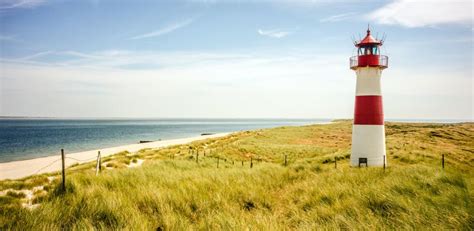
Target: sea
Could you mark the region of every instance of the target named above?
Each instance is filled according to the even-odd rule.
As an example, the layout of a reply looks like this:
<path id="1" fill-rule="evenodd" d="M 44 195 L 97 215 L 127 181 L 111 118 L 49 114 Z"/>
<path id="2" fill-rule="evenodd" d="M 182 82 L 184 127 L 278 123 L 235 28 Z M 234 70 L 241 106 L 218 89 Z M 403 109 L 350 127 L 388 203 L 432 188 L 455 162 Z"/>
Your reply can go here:
<path id="1" fill-rule="evenodd" d="M 71 153 L 130 144 L 136 144 L 142 141 L 155 141 L 199 136 L 204 133 L 218 133 L 260 129 L 284 126 L 295 126 L 330 122 L 333 119 L 60 119 L 40 118 L 36 119 L 24 118 L 2 118 L 0 122 L 0 163 L 55 155 L 59 154 L 62 148 L 67 153 Z"/>

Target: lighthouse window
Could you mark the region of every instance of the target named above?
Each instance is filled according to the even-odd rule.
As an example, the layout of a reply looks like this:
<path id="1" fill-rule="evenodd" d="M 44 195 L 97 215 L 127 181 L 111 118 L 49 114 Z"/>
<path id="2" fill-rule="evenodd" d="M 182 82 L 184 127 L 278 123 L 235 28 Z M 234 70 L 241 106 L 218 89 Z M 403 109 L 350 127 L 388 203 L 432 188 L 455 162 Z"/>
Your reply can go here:
<path id="1" fill-rule="evenodd" d="M 361 55 L 378 55 L 379 53 L 378 47 L 376 46 L 369 46 L 367 47 L 360 47 L 358 50 L 358 54 Z"/>
<path id="2" fill-rule="evenodd" d="M 378 50 L 377 46 L 373 46 L 375 47 L 372 47 L 372 54 L 378 54 Z"/>

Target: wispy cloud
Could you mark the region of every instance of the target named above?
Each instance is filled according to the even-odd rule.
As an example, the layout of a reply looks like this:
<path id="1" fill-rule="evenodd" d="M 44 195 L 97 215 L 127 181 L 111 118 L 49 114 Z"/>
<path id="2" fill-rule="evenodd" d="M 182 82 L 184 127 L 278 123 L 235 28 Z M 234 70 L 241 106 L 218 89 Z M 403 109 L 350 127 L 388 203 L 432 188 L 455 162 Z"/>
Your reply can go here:
<path id="1" fill-rule="evenodd" d="M 286 31 L 281 29 L 276 29 L 268 30 L 258 29 L 257 31 L 260 35 L 269 37 L 274 38 L 282 38 L 287 36 L 292 33 L 290 31 Z"/>
<path id="2" fill-rule="evenodd" d="M 347 13 L 334 15 L 324 18 L 320 19 L 320 22 L 336 22 L 346 20 L 351 18 L 356 15 L 356 12 L 351 12 Z"/>
<path id="3" fill-rule="evenodd" d="M 296 52 L 279 49 L 275 51 L 247 50 L 228 52 L 173 52 L 112 50 L 86 53 L 68 52 L 85 58 L 81 61 L 67 66 L 45 65 L 33 65 L 29 63 L 2 63 L 0 102 L 4 114 L 10 114 L 58 116 L 71 116 L 174 117 L 183 115 L 197 117 L 321 117 L 347 117 L 351 115 L 351 97 L 353 82 L 348 80 L 345 60 L 346 54 L 323 53 L 310 50 Z M 472 98 L 471 79 L 471 72 L 462 73 L 451 69 L 441 72 L 437 69 L 396 68 L 386 74 L 402 78 L 386 84 L 385 92 L 401 100 L 389 102 L 396 110 L 390 111 L 392 117 L 402 116 L 419 118 L 428 115 L 437 118 L 470 118 L 472 106 L 470 100 L 458 101 Z M 159 68 L 136 69 L 131 66 L 140 63 L 154 62 Z M 416 84 L 407 88 L 403 83 L 414 80 Z M 430 76 L 428 82 L 413 76 Z M 439 107 L 450 109 L 440 115 Z M 313 110 L 316 103 L 321 110 Z M 453 78 L 444 78 L 448 72 Z M 436 95 L 433 101 L 433 92 L 442 92 Z M 413 97 L 420 98 L 413 104 Z M 125 65 L 129 65 L 127 70 L 121 69 Z M 331 81 L 325 78 L 331 74 Z M 295 102 L 302 102 L 295 106 Z M 428 108 L 424 105 L 433 105 Z M 122 107 L 116 105 L 128 105 Z"/>
<path id="4" fill-rule="evenodd" d="M 442 24 L 463 23 L 472 23 L 472 2 L 469 0 L 451 1 L 429 0 L 422 1 L 400 0 L 396 0 L 366 15 L 367 19 L 376 21 L 381 24 L 398 25 L 409 27 L 417 27 L 434 26 Z"/>
<path id="5" fill-rule="evenodd" d="M 0 35 L 0 42 L 3 41 L 17 41 L 14 36 L 8 35 Z"/>
<path id="6" fill-rule="evenodd" d="M 32 59 L 43 57 L 54 53 L 54 51 L 43 51 L 45 52 L 40 52 L 33 54 L 17 59 L 15 60 L 21 61 L 25 61 L 34 60 Z"/>
<path id="7" fill-rule="evenodd" d="M 14 9 L 17 8 L 33 8 L 43 4 L 47 2 L 44 0 L 1 0 L 0 3 L 0 10 Z"/>
<path id="8" fill-rule="evenodd" d="M 193 18 L 192 18 L 179 22 L 173 23 L 155 31 L 143 34 L 138 35 L 130 38 L 132 40 L 149 38 L 156 37 L 166 34 L 170 33 L 176 30 L 186 26 L 190 24 L 196 19 Z"/>

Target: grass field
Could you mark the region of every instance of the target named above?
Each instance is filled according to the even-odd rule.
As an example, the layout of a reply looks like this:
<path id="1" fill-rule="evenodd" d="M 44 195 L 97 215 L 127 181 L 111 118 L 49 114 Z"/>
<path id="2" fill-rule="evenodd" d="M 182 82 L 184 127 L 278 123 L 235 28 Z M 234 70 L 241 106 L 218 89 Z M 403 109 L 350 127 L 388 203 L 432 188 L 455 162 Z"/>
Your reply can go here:
<path id="1" fill-rule="evenodd" d="M 182 145 L 156 150 L 142 150 L 136 153 L 120 153 L 103 160 L 103 170 L 99 176 L 95 176 L 95 163 L 79 165 L 69 168 L 67 172 L 67 193 L 60 192 L 58 174 L 46 174 L 13 181 L 0 181 L 0 190 L 5 193 L 0 197 L 0 230 L 14 229 L 29 230 L 82 229 L 185 230 L 194 229 L 230 230 L 255 229 L 259 230 L 316 229 L 354 229 L 358 230 L 393 229 L 439 230 L 443 229 L 472 230 L 474 226 L 474 123 L 450 124 L 422 124 L 386 123 L 388 168 L 353 168 L 348 165 L 350 153 L 351 121 L 340 121 L 331 124 L 296 127 L 286 127 L 238 133 L 222 138 L 195 142 L 189 145 Z M 441 168 L 441 154 L 446 155 L 446 169 Z M 131 168 L 126 167 L 143 161 L 142 166 Z M 288 165 L 283 163 L 286 154 Z M 198 164 L 195 152 L 199 152 Z M 337 169 L 334 161 L 337 157 Z"/>

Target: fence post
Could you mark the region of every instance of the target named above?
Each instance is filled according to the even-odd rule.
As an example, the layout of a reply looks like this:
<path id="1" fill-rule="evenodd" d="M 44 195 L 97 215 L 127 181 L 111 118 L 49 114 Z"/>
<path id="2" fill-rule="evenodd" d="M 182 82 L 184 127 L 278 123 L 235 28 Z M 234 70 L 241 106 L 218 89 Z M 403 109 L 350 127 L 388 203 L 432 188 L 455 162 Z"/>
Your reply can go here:
<path id="1" fill-rule="evenodd" d="M 240 161 L 242 162 L 242 166 L 244 166 L 244 161 Z"/>
<path id="2" fill-rule="evenodd" d="M 65 158 L 64 149 L 61 149 L 62 166 L 62 191 L 64 192 L 66 191 L 65 180 Z"/>
<path id="3" fill-rule="evenodd" d="M 102 169 L 102 166 L 101 155 L 100 151 L 98 151 L 99 153 L 100 158 L 99 159 L 99 171 L 103 170 Z"/>
<path id="4" fill-rule="evenodd" d="M 284 166 L 287 166 L 287 155 L 285 155 L 284 164 Z"/>
<path id="5" fill-rule="evenodd" d="M 385 172 L 386 166 L 386 155 L 384 155 L 383 158 L 384 158 L 383 161 L 383 168 Z"/>
<path id="6" fill-rule="evenodd" d="M 196 155 L 196 163 L 199 163 L 199 151 Z"/>
<path id="7" fill-rule="evenodd" d="M 219 168 L 219 157 L 217 157 L 217 168 Z"/>
<path id="8" fill-rule="evenodd" d="M 253 166 L 253 158 L 251 158 L 250 167 L 251 169 Z"/>
<path id="9" fill-rule="evenodd" d="M 101 155 L 99 150 L 98 152 L 97 158 L 96 171 L 96 176 L 98 175 L 101 169 Z"/>
<path id="10" fill-rule="evenodd" d="M 335 157 L 335 169 L 337 169 L 337 157 Z"/>
<path id="11" fill-rule="evenodd" d="M 442 167 L 443 171 L 445 167 L 445 156 L 446 155 L 442 154 Z"/>

